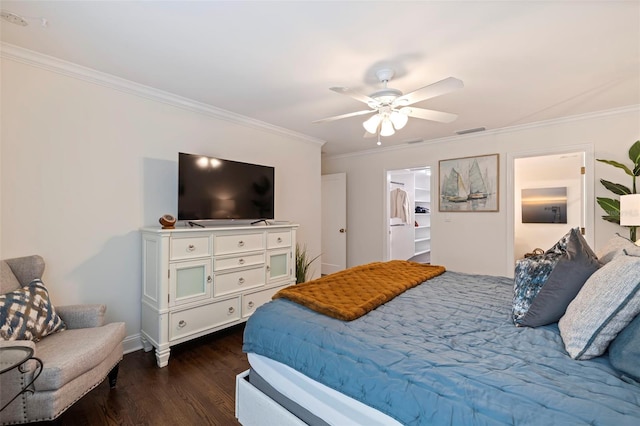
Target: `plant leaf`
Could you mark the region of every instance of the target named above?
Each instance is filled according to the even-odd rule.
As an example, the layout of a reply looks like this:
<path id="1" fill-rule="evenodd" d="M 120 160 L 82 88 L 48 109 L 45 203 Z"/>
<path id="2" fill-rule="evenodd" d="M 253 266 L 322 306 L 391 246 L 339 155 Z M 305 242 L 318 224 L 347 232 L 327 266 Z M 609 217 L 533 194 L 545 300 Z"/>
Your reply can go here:
<path id="1" fill-rule="evenodd" d="M 639 165 L 640 165 L 640 140 L 638 140 L 630 147 L 629 152 L 629 157 L 633 163 L 634 165 L 634 170 L 637 170 Z M 636 176 L 638 176 L 637 173 Z"/>
<path id="2" fill-rule="evenodd" d="M 596 199 L 601 208 L 607 213 L 607 216 L 613 217 L 617 217 L 619 222 L 620 210 L 620 204 L 619 200 L 608 198 L 601 197 L 597 197 Z"/>
<path id="3" fill-rule="evenodd" d="M 602 219 L 609 222 L 614 223 L 619 225 L 620 223 L 620 219 L 618 215 L 618 217 L 610 216 L 602 216 Z"/>
<path id="4" fill-rule="evenodd" d="M 600 181 L 605 188 L 617 195 L 624 195 L 631 194 L 631 190 L 627 187 L 625 185 L 614 183 L 611 182 L 603 179 L 600 179 Z"/>
<path id="5" fill-rule="evenodd" d="M 310 259 L 307 253 L 307 249 L 306 244 L 304 246 L 300 247 L 299 243 L 296 243 L 296 283 L 302 283 L 307 281 L 308 279 L 310 265 L 317 259 L 322 255 L 320 254 L 312 259 Z"/>
<path id="6" fill-rule="evenodd" d="M 598 159 L 596 160 L 613 166 L 624 170 L 628 175 L 632 176 L 634 175 L 632 171 L 625 165 L 616 161 L 610 160 Z"/>

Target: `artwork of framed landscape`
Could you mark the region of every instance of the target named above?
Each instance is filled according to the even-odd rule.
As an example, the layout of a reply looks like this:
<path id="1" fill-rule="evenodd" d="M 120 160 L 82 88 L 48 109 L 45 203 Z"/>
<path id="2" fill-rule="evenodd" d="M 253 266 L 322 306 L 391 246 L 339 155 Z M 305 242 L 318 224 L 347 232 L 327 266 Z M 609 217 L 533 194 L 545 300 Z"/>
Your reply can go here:
<path id="1" fill-rule="evenodd" d="M 488 155 L 439 160 L 439 211 L 464 212 L 499 212 L 499 154 Z"/>
<path id="2" fill-rule="evenodd" d="M 521 190 L 522 223 L 552 223 L 567 224 L 567 187 L 559 187 L 557 188 L 533 188 Z"/>

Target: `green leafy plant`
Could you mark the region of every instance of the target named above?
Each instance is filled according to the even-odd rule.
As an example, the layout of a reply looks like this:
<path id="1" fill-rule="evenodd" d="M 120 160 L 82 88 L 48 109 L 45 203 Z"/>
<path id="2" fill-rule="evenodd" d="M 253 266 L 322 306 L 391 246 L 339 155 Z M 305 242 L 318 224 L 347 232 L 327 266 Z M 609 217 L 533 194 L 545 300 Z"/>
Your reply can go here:
<path id="1" fill-rule="evenodd" d="M 624 164 L 611 160 L 597 159 L 597 161 L 605 163 L 621 169 L 628 175 L 632 177 L 632 187 L 630 188 L 624 185 L 611 182 L 601 178 L 600 181 L 605 188 L 617 195 L 637 194 L 636 179 L 640 174 L 640 139 L 629 148 L 629 158 L 633 164 L 631 168 Z M 604 197 L 597 197 L 597 201 L 601 208 L 605 211 L 606 215 L 601 216 L 603 219 L 609 222 L 620 224 L 620 203 L 619 199 L 608 198 Z M 630 240 L 636 241 L 636 226 L 630 227 Z"/>
<path id="2" fill-rule="evenodd" d="M 319 255 L 313 258 L 310 258 L 307 253 L 306 245 L 301 248 L 297 242 L 296 244 L 296 283 L 302 283 L 308 280 L 309 269 L 311 264 L 321 256 Z"/>

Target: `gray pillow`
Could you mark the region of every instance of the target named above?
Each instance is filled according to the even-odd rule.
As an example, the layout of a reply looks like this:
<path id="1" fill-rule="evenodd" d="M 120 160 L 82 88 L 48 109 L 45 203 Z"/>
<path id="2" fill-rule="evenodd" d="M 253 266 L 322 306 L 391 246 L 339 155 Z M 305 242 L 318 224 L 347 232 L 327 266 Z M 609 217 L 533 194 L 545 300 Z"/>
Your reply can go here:
<path id="1" fill-rule="evenodd" d="M 636 255 L 640 255 L 640 247 L 636 246 L 635 243 L 619 234 L 617 234 L 609 240 L 601 250 L 599 250 L 597 256 L 601 264 L 607 263 L 616 257 L 623 254 L 624 250 L 627 250 L 629 254 Z"/>
<path id="2" fill-rule="evenodd" d="M 611 363 L 614 367 L 625 375 L 636 381 L 640 381 L 640 315 L 637 315 L 633 321 L 622 330 L 609 346 L 609 358 Z"/>
<path id="3" fill-rule="evenodd" d="M 572 358 L 582 360 L 588 359 L 602 355 L 620 331 L 624 329 L 640 311 L 640 258 L 628 255 L 624 254 L 615 257 L 599 269 L 589 278 L 573 301 L 568 306 L 566 312 L 559 322 L 559 330 L 567 351 Z"/>
<path id="4" fill-rule="evenodd" d="M 541 289 L 534 299 L 525 315 L 518 322 L 519 326 L 537 327 L 557 322 L 564 314 L 568 306 L 576 296 L 587 280 L 600 266 L 596 256 L 578 229 L 572 229 L 564 252 Z"/>

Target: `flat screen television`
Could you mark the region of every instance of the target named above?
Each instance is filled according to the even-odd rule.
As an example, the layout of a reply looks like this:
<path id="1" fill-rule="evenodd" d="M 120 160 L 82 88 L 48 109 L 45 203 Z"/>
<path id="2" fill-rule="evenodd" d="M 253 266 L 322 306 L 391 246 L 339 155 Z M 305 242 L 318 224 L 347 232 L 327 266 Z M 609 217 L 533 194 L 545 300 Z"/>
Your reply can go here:
<path id="1" fill-rule="evenodd" d="M 199 220 L 251 220 L 274 219 L 274 167 L 240 162 L 205 156 L 183 153 L 179 153 L 178 174 L 178 220 L 194 221 Z"/>

